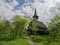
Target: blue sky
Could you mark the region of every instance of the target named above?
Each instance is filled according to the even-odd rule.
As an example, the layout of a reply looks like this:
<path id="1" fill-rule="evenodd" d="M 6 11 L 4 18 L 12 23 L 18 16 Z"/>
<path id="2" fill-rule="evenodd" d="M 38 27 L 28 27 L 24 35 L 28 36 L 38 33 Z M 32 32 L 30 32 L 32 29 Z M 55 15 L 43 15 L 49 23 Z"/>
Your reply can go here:
<path id="1" fill-rule="evenodd" d="M 0 0 L 0 15 L 3 15 L 1 16 L 8 18 L 6 19 L 10 19 L 17 14 L 21 15 L 22 16 L 26 15 L 33 16 L 34 15 L 34 11 L 35 7 L 37 11 L 37 15 L 39 16 L 39 21 L 41 21 L 45 23 L 51 21 L 49 20 L 55 16 L 54 14 L 58 12 L 58 8 L 60 5 L 60 0 Z"/>

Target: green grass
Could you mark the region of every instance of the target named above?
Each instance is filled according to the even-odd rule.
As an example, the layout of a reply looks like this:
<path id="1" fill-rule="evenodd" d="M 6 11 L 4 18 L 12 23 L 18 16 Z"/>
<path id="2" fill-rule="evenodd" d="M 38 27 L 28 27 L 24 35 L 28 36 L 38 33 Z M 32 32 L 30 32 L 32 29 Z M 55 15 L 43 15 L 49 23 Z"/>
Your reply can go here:
<path id="1" fill-rule="evenodd" d="M 42 41 L 44 42 L 36 42 L 36 45 L 60 45 L 60 42 L 49 42 L 49 43 Z"/>
<path id="2" fill-rule="evenodd" d="M 36 43 L 36 45 L 60 45 L 60 36 L 56 37 L 43 36 L 31 36 L 32 41 Z M 22 38 L 17 38 L 13 40 L 9 41 L 0 41 L 0 45 L 29 45 L 28 39 L 24 37 L 20 37 Z"/>
<path id="3" fill-rule="evenodd" d="M 60 45 L 60 36 L 56 37 L 52 37 L 46 36 L 33 36 L 31 37 L 32 41 L 36 43 L 36 45 Z"/>
<path id="4" fill-rule="evenodd" d="M 29 45 L 28 40 L 25 38 L 17 38 L 17 39 L 9 41 L 0 41 L 0 45 Z"/>

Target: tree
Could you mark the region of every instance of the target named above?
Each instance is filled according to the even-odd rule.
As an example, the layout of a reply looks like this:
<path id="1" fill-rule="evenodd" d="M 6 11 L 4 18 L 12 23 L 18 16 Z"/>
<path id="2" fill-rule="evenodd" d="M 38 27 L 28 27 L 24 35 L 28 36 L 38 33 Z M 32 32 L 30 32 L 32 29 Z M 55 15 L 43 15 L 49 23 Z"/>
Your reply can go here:
<path id="1" fill-rule="evenodd" d="M 0 23 L 0 36 L 5 36 L 6 37 L 10 35 L 11 28 L 10 23 L 10 21 L 4 19 L 4 21 L 3 19 Z"/>
<path id="2" fill-rule="evenodd" d="M 49 23 L 49 27 L 50 33 L 53 37 L 54 36 L 60 35 L 60 15 L 58 13 L 51 21 L 51 23 Z"/>
<path id="3" fill-rule="evenodd" d="M 31 33 L 36 35 L 36 32 L 38 29 L 38 27 L 35 24 L 36 23 L 37 19 L 34 19 L 30 23 L 28 27 L 28 32 L 29 34 Z M 32 32 L 31 32 L 32 31 Z M 30 32 L 30 33 L 29 32 Z"/>
<path id="4" fill-rule="evenodd" d="M 26 27 L 28 23 L 27 19 L 23 17 L 20 17 L 19 15 L 15 15 L 17 16 L 14 16 L 13 21 L 14 27 L 15 25 L 16 34 L 19 36 L 21 36 Z"/>

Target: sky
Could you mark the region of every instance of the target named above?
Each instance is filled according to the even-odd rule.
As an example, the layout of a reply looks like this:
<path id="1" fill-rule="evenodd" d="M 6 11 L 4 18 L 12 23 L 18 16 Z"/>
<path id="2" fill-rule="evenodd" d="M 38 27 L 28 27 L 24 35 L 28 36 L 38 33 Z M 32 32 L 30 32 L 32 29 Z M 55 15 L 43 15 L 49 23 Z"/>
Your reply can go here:
<path id="1" fill-rule="evenodd" d="M 37 14 L 39 17 L 39 19 L 38 20 L 45 23 L 50 21 L 51 17 L 52 19 L 58 11 L 58 7 L 60 6 L 60 1 L 58 0 L 0 0 L 0 15 L 6 18 L 6 19 L 10 19 L 17 14 L 21 15 L 22 16 L 26 15 L 27 16 L 31 16 L 31 18 L 34 14 L 35 9 L 36 7 Z"/>

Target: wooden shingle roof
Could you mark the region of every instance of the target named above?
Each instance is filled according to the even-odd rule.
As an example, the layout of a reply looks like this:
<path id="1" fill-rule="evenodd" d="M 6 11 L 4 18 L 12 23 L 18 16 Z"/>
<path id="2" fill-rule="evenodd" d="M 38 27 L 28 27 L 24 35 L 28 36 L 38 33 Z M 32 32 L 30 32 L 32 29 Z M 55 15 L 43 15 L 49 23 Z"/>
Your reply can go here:
<path id="1" fill-rule="evenodd" d="M 39 27 L 47 28 L 45 24 L 42 22 L 38 21 L 34 24 Z"/>

